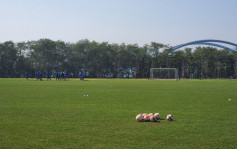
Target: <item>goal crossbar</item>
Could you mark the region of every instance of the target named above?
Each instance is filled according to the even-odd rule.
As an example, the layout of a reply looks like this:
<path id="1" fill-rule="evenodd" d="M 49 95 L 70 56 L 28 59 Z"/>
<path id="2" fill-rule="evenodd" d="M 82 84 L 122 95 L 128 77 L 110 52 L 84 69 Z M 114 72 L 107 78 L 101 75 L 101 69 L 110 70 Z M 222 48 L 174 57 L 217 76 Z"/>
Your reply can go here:
<path id="1" fill-rule="evenodd" d="M 156 79 L 163 80 L 179 80 L 178 73 L 177 69 L 175 68 L 151 68 L 150 71 L 150 79 L 152 80 Z M 156 78 L 154 75 L 154 71 L 159 71 L 161 74 L 161 71 L 167 71 L 167 73 L 170 77 L 169 73 L 170 75 L 170 71 L 173 71 L 174 74 L 170 76 L 172 76 L 172 78 L 168 77 L 169 78 Z"/>

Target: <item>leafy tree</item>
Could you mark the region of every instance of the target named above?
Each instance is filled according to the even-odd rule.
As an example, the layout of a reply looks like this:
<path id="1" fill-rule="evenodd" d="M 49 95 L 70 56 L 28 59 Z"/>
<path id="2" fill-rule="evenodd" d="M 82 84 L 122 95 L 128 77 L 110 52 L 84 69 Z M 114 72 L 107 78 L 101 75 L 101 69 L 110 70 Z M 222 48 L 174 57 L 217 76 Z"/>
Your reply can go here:
<path id="1" fill-rule="evenodd" d="M 8 41 L 1 44 L 0 45 L 0 76 L 3 77 L 15 77 L 16 72 L 16 68 L 17 52 L 17 48 L 16 50 L 14 43 L 12 41 Z"/>
<path id="2" fill-rule="evenodd" d="M 145 78 L 149 77 L 150 68 L 154 67 L 173 68 L 177 68 L 179 71 L 179 76 L 182 78 L 237 78 L 237 57 L 236 51 L 230 52 L 224 49 L 218 49 L 211 47 L 198 47 L 194 49 L 187 48 L 183 50 L 174 51 L 169 46 L 160 43 L 152 42 L 141 47 L 136 44 L 110 44 L 106 42 L 99 43 L 94 41 L 90 42 L 89 40 L 81 40 L 75 43 L 66 43 L 63 41 L 53 41 L 49 39 L 41 39 L 36 41 L 20 42 L 15 44 L 11 40 L 0 44 L 0 77 L 23 77 L 26 71 L 30 72 L 30 75 L 33 76 L 35 71 L 40 71 L 44 72 L 49 71 L 53 72 L 58 71 L 68 71 L 71 77 L 77 77 L 80 70 L 88 77 L 124 77 Z"/>

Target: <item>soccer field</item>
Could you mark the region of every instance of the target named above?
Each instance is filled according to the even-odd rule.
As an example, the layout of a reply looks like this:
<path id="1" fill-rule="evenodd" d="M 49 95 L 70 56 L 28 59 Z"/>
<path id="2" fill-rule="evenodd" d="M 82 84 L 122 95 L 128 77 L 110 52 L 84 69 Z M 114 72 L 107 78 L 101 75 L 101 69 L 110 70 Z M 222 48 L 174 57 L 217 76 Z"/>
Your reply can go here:
<path id="1" fill-rule="evenodd" d="M 0 79 L 0 148 L 48 148 L 52 149 L 65 148 L 116 148 L 120 149 L 125 148 L 192 148 L 236 148 L 237 144 L 237 80 L 205 80 L 155 81 L 139 79 L 88 79 L 84 81 L 80 81 L 77 79 L 71 79 L 68 81 L 37 81 L 21 79 Z M 138 122 L 134 119 L 138 113 L 152 113 L 160 112 L 161 118 L 165 118 L 168 113 L 174 115 L 174 121 L 161 120 L 157 122 Z"/>

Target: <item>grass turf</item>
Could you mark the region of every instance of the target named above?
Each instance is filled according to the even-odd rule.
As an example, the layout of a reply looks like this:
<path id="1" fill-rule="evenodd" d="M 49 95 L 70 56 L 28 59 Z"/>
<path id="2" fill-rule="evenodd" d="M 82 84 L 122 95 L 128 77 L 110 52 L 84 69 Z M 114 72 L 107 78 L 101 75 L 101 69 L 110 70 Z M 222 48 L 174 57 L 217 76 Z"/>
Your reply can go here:
<path id="1" fill-rule="evenodd" d="M 37 81 L 21 79 L 0 79 L 0 148 L 228 148 L 228 149 L 237 147 L 237 80 L 199 80 L 163 81 L 116 79 L 90 79 L 83 81 L 76 79 L 72 79 L 69 81 Z M 174 117 L 174 121 L 170 122 L 163 120 L 156 122 L 138 122 L 134 119 L 138 113 L 150 113 L 161 112 L 161 117 L 165 118 L 167 114 L 171 113 Z M 86 94 L 90 96 L 83 96 Z"/>

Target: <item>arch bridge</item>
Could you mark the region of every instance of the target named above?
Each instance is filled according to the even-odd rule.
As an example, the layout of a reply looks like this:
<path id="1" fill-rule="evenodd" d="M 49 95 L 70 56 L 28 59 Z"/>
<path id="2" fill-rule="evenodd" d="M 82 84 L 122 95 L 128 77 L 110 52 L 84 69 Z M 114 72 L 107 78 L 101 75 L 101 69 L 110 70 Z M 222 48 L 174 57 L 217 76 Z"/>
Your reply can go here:
<path id="1" fill-rule="evenodd" d="M 186 46 L 193 45 L 203 45 L 214 46 L 219 48 L 226 49 L 231 52 L 232 51 L 236 51 L 237 49 L 237 44 L 231 42 L 220 40 L 215 40 L 211 39 L 209 40 L 202 40 L 194 41 L 182 44 L 172 47 L 172 48 L 174 51 Z M 227 45 L 232 46 L 232 48 L 225 46 Z"/>

